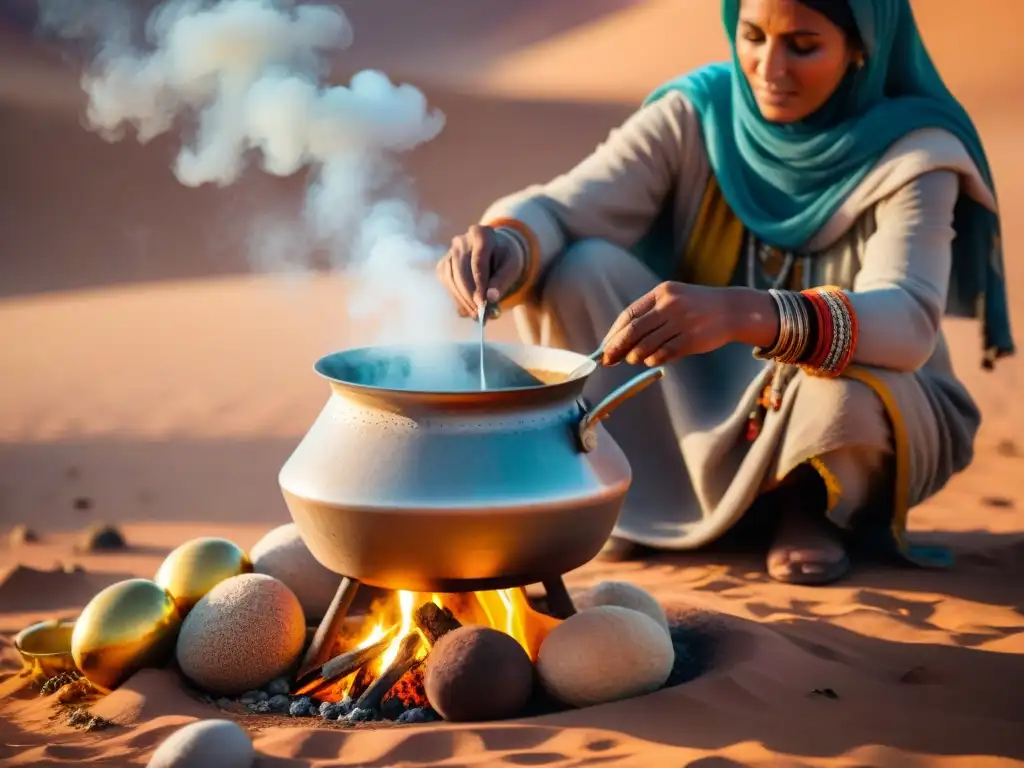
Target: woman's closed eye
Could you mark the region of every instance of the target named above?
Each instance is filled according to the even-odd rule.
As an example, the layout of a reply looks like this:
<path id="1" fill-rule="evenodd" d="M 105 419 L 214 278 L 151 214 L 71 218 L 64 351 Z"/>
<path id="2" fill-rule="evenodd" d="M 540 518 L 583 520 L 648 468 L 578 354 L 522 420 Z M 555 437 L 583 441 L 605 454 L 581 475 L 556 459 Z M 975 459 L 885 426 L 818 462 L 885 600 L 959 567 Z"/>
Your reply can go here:
<path id="1" fill-rule="evenodd" d="M 793 55 L 803 57 L 811 55 L 817 51 L 820 46 L 816 43 L 803 37 L 787 37 L 785 41 L 786 47 Z M 759 45 L 766 42 L 765 37 L 762 33 L 756 32 L 747 32 L 742 36 L 745 41 L 754 45 Z"/>

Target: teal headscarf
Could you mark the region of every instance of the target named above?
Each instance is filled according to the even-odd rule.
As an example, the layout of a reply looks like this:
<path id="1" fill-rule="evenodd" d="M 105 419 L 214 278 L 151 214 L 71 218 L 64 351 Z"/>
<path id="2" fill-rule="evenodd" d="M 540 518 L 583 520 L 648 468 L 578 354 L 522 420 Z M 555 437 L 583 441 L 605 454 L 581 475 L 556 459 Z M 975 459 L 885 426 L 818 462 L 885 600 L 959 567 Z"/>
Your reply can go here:
<path id="1" fill-rule="evenodd" d="M 829 219 L 894 142 L 916 129 L 940 127 L 961 141 L 995 197 L 993 179 L 979 135 L 965 110 L 946 88 L 922 41 L 908 0 L 848 0 L 867 53 L 864 67 L 851 69 L 835 93 L 818 112 L 798 124 L 773 124 L 762 118 L 746 78 L 740 72 L 735 46 L 740 0 L 723 0 L 723 21 L 732 49 L 732 61 L 703 67 L 660 87 L 646 99 L 648 104 L 672 91 L 681 91 L 699 113 L 709 161 L 725 199 L 744 225 L 763 241 L 783 249 L 800 250 Z M 998 357 L 1013 353 L 997 215 L 963 193 L 954 213 L 953 262 L 947 313 L 982 319 L 986 367 Z"/>

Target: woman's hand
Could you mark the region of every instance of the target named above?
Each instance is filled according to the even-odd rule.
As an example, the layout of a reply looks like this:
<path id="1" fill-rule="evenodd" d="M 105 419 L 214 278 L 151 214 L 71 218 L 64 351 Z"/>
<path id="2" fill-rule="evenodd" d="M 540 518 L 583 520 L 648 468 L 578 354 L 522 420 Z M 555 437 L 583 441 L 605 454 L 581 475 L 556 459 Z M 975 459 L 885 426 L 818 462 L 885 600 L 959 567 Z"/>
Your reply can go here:
<path id="1" fill-rule="evenodd" d="M 446 255 L 437 264 L 437 275 L 454 300 L 460 315 L 474 318 L 485 301 L 495 303 L 505 296 L 525 267 L 524 256 L 509 240 L 490 227 L 474 225 L 464 234 L 454 238 Z"/>
<path id="2" fill-rule="evenodd" d="M 778 318 L 773 299 L 765 292 L 742 288 L 718 288 L 675 282 L 664 282 L 640 298 L 622 312 L 605 337 L 603 365 L 614 365 L 623 361 L 655 367 L 682 357 L 710 352 L 734 341 L 749 343 L 753 346 L 771 346 L 778 331 Z"/>

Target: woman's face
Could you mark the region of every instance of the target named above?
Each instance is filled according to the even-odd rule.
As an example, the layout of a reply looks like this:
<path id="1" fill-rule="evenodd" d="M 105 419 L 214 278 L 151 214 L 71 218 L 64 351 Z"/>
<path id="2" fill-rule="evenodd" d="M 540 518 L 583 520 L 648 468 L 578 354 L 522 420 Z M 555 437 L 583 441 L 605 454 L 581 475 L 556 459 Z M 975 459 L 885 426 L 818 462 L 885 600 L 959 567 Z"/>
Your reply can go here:
<path id="1" fill-rule="evenodd" d="M 858 53 L 849 45 L 843 32 L 827 18 L 805 6 L 797 0 L 742 0 L 735 41 L 738 58 L 762 115 L 768 122 L 789 123 L 802 120 L 820 108 L 835 90 Z"/>

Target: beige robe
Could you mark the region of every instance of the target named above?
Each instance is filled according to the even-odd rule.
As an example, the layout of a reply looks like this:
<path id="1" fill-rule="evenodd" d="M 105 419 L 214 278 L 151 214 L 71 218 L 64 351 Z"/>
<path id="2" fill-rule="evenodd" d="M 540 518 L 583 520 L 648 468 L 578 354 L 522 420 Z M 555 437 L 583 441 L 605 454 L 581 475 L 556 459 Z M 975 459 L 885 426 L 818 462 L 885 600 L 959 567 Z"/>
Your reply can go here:
<path id="1" fill-rule="evenodd" d="M 953 371 L 941 325 L 950 273 L 953 208 L 961 189 L 993 209 L 996 204 L 961 142 L 941 130 L 921 130 L 896 143 L 809 244 L 787 288 L 829 284 L 847 289 L 861 327 L 854 363 L 841 379 L 818 378 L 791 368 L 781 408 L 767 413 L 761 433 L 752 442 L 745 437 L 749 412 L 765 386 L 770 366 L 739 344 L 671 363 L 661 385 L 648 389 L 614 413 L 606 426 L 631 459 L 634 476 L 615 534 L 627 540 L 666 549 L 692 549 L 707 544 L 728 530 L 761 494 L 802 463 L 811 463 L 827 483 L 829 518 L 850 527 L 865 508 L 883 505 L 897 546 L 911 557 L 904 535 L 907 510 L 942 488 L 951 476 L 969 465 L 981 414 Z M 639 110 L 581 163 L 563 175 L 493 203 L 480 220 L 485 223 L 512 218 L 528 229 L 536 267 L 533 278 L 509 300 L 523 342 L 592 352 L 622 309 L 660 281 L 629 252 L 667 203 L 672 206 L 680 279 L 712 285 L 746 284 L 745 233 L 718 190 L 705 151 L 698 116 L 682 94 L 675 93 Z M 638 371 L 625 364 L 593 374 L 585 392 L 594 401 Z"/>

